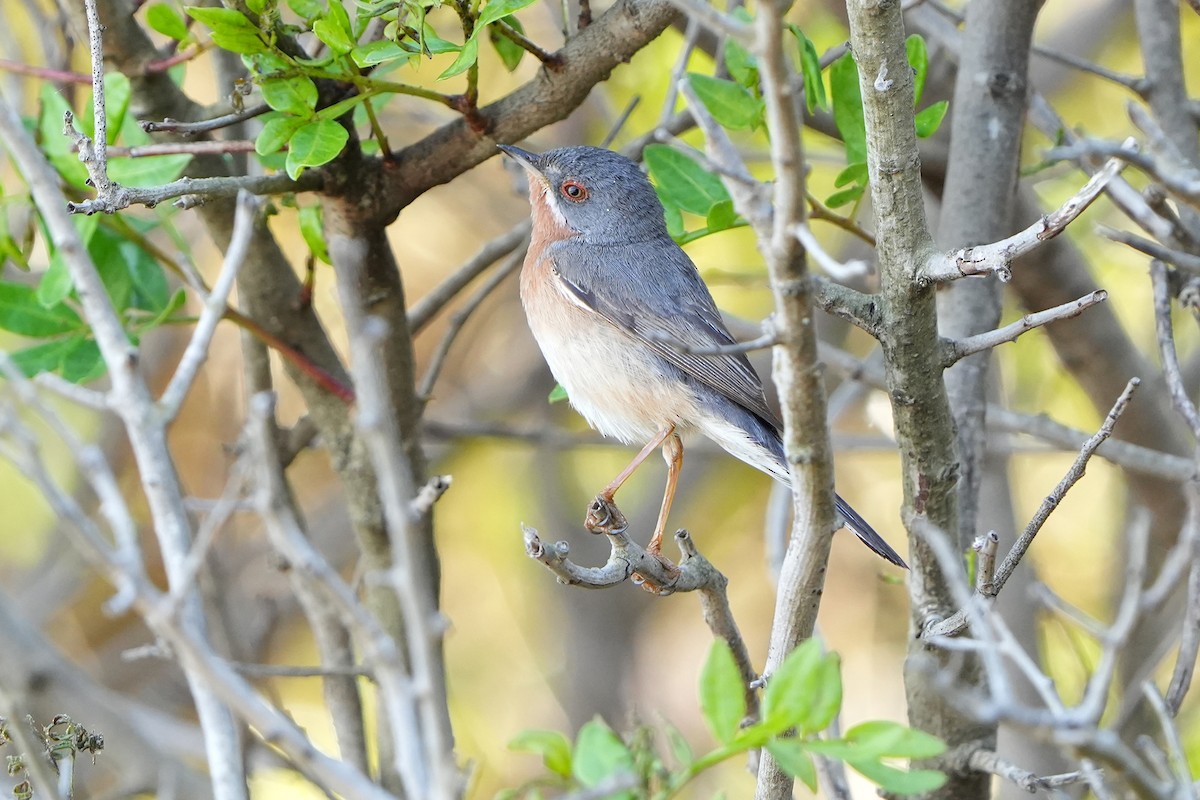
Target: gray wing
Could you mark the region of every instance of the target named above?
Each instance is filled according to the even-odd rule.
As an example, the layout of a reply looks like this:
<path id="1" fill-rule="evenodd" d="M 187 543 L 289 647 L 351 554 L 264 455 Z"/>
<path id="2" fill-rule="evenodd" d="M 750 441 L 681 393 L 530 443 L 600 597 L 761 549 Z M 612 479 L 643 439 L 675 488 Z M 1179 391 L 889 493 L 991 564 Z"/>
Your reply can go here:
<path id="1" fill-rule="evenodd" d="M 734 344 L 735 340 L 724 324 L 709 291 L 688 256 L 670 239 L 621 246 L 588 244 L 576 239 L 561 243 L 553 249 L 554 274 L 581 303 L 639 339 L 645 346 L 681 371 L 753 413 L 778 429 L 782 424 L 766 404 L 761 381 L 744 354 L 708 356 L 683 352 L 680 343 L 697 350 Z"/>

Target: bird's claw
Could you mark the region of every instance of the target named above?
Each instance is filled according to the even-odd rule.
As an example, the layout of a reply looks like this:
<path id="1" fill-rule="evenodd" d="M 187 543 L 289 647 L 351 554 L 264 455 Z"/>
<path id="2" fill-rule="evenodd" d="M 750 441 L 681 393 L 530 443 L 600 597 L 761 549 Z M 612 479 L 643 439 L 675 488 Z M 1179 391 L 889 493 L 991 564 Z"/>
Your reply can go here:
<path id="1" fill-rule="evenodd" d="M 588 508 L 584 523 L 585 528 L 591 533 L 612 535 L 625 533 L 628 526 L 627 520 L 611 499 L 599 494 L 592 502 Z"/>

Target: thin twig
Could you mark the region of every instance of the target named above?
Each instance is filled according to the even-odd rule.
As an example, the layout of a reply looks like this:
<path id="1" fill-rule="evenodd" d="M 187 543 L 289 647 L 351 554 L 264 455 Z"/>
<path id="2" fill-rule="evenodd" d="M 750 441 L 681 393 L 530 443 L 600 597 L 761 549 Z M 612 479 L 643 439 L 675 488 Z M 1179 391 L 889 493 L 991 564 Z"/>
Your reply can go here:
<path id="1" fill-rule="evenodd" d="M 1025 333 L 1050 323 L 1075 317 L 1087 309 L 1108 299 L 1107 290 L 1098 289 L 1074 301 L 1041 311 L 1027 314 L 1020 319 L 1006 326 L 962 339 L 952 340 L 943 340 L 943 367 L 949 367 L 963 358 L 1008 342 L 1012 342 Z"/>
<path id="2" fill-rule="evenodd" d="M 433 317 L 458 295 L 467 285 L 492 265 L 521 246 L 528 238 L 531 226 L 528 221 L 515 226 L 505 233 L 487 242 L 463 265 L 409 308 L 406 316 L 409 327 L 414 336 L 426 327 Z"/>
<path id="3" fill-rule="evenodd" d="M 143 120 L 139 124 L 146 133 L 165 132 L 175 133 L 186 136 L 209 132 L 241 123 L 266 113 L 272 110 L 265 102 L 240 110 L 209 119 L 190 122 L 168 119 L 159 121 Z"/>
<path id="4" fill-rule="evenodd" d="M 1171 300 L 1166 266 L 1156 259 L 1151 262 L 1150 270 L 1153 292 L 1157 339 L 1164 370 L 1164 375 L 1174 407 L 1188 425 L 1197 441 L 1200 441 L 1200 412 L 1190 398 L 1186 388 L 1183 384 L 1182 373 L 1179 363 L 1171 320 Z"/>

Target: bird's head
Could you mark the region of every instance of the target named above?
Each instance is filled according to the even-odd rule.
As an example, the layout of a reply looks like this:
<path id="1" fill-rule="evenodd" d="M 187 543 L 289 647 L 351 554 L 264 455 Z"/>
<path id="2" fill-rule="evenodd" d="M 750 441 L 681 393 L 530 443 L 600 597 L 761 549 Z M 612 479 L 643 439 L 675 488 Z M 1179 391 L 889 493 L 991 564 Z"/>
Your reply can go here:
<path id="1" fill-rule="evenodd" d="M 540 203 L 555 222 L 593 243 L 632 243 L 667 235 L 662 206 L 653 187 L 636 164 L 620 154 L 600 148 L 581 146 L 556 149 L 537 154 L 513 146 L 501 145 L 500 149 L 513 158 L 529 173 L 530 199 L 536 211 Z"/>

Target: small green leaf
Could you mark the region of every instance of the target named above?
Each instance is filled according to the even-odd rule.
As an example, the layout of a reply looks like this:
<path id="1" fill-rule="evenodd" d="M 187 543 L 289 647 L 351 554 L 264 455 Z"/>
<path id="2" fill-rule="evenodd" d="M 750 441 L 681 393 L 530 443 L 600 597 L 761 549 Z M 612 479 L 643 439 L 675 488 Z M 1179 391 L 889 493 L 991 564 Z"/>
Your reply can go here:
<path id="1" fill-rule="evenodd" d="M 49 309 L 59 305 L 70 293 L 73 287 L 73 281 L 70 275 L 65 257 L 57 248 L 53 248 L 48 268 L 43 274 L 36 290 L 37 299 L 43 308 Z M 99 225 L 99 217 L 88 216 L 82 217 L 76 215 L 71 218 L 82 243 L 87 249 Z"/>
<path id="2" fill-rule="evenodd" d="M 913 34 L 907 37 L 905 44 L 907 59 L 914 72 L 914 107 L 919 104 L 922 97 L 928 70 L 928 53 L 924 39 L 919 34 Z"/>
<path id="3" fill-rule="evenodd" d="M 330 7 L 330 14 L 326 17 L 315 22 L 312 29 L 314 34 L 336 54 L 341 55 L 348 53 L 354 48 L 355 42 L 350 31 L 348 18 L 339 2 L 331 2 Z"/>
<path id="4" fill-rule="evenodd" d="M 798 725 L 804 720 L 811 707 L 811 701 L 817 690 L 817 683 L 821 676 L 821 663 L 824 657 L 820 641 L 809 637 L 788 654 L 775 672 L 769 676 L 763 699 L 762 720 L 768 729 L 777 733 Z"/>
<path id="5" fill-rule="evenodd" d="M 921 730 L 911 728 L 895 722 L 882 720 L 866 722 L 855 726 L 846 732 L 844 740 L 855 749 L 855 757 L 876 758 L 880 757 L 899 758 L 930 758 L 945 752 L 946 746 L 939 738 Z"/>
<path id="6" fill-rule="evenodd" d="M 856 201 L 863 196 L 865 189 L 865 185 L 860 184 L 832 194 L 826 199 L 825 204 L 830 209 L 838 208 Z"/>
<path id="7" fill-rule="evenodd" d="M 740 674 L 729 644 L 723 638 L 714 640 L 701 673 L 699 691 L 701 709 L 707 724 L 717 740 L 725 744 L 732 742 L 746 713 L 745 692 Z"/>
<path id="8" fill-rule="evenodd" d="M 660 187 L 656 186 L 656 193 L 663 205 L 664 213 L 664 220 L 669 235 L 677 242 L 684 237 L 686 233 L 681 211 L 669 198 L 665 197 Z"/>
<path id="9" fill-rule="evenodd" d="M 525 50 L 499 31 L 500 25 L 507 24 L 517 32 L 523 34 L 524 30 L 520 22 L 513 15 L 504 18 L 488 28 L 489 39 L 505 67 L 510 72 L 514 71 L 524 56 Z"/>
<path id="10" fill-rule="evenodd" d="M 101 356 L 98 346 L 93 339 L 73 339 L 74 346 L 66 348 L 60 370 L 63 378 L 73 383 L 84 383 L 102 376 L 106 370 L 106 366 Z"/>
<path id="11" fill-rule="evenodd" d="M 666 721 L 664 728 L 671 752 L 678 766 L 684 769 L 692 764 L 695 757 L 691 747 L 679 729 Z"/>
<path id="12" fill-rule="evenodd" d="M 475 31 L 477 32 L 484 27 L 493 23 L 531 5 L 536 0 L 489 0 L 476 22 Z"/>
<path id="13" fill-rule="evenodd" d="M 187 38 L 189 34 L 186 22 L 174 6 L 168 3 L 161 3 L 150 6 L 147 10 L 146 19 L 148 25 L 157 32 L 177 41 L 181 41 Z"/>
<path id="14" fill-rule="evenodd" d="M 295 117 L 283 116 L 274 116 L 266 121 L 255 142 L 255 150 L 260 155 L 266 155 L 279 151 L 290 139 L 297 129 L 306 124 L 306 120 Z"/>
<path id="15" fill-rule="evenodd" d="M 267 0 L 245 0 L 247 8 L 253 13 L 257 15 L 261 15 L 265 9 Z"/>
<path id="16" fill-rule="evenodd" d="M 847 163 L 867 162 L 865 125 L 857 66 L 850 52 L 848 52 L 833 62 L 830 68 L 830 80 L 832 96 L 832 106 L 834 119 L 845 146 Z"/>
<path id="17" fill-rule="evenodd" d="M 797 730 L 800 735 L 814 734 L 827 728 L 836 717 L 841 708 L 843 696 L 843 689 L 840 672 L 840 660 L 837 655 L 830 653 L 822 659 L 816 681 L 815 692 L 809 699 L 808 713 L 797 722 Z"/>
<path id="18" fill-rule="evenodd" d="M 759 81 L 757 63 L 755 57 L 745 48 L 733 39 L 727 39 L 725 43 L 724 56 L 725 65 L 733 79 L 742 86 L 752 90 L 757 90 Z"/>
<path id="19" fill-rule="evenodd" d="M 734 209 L 732 200 L 726 200 L 714 204 L 709 210 L 706 220 L 708 231 L 714 233 L 725 230 L 733 226 L 737 220 L 737 215 Z"/>
<path id="20" fill-rule="evenodd" d="M 508 748 L 513 751 L 533 753 L 542 756 L 545 766 L 553 772 L 566 777 L 571 776 L 572 764 L 571 745 L 564 735 L 556 731 L 534 730 L 527 730 L 520 733 L 508 743 Z"/>
<path id="21" fill-rule="evenodd" d="M 289 142 L 286 165 L 288 175 L 294 180 L 308 167 L 320 166 L 334 159 L 342 150 L 348 139 L 348 134 L 345 128 L 333 120 L 315 120 L 305 124 L 294 133 Z"/>
<path id="22" fill-rule="evenodd" d="M 327 248 L 322 225 L 322 211 L 321 206 L 316 204 L 302 207 L 299 211 L 299 223 L 302 236 L 315 258 L 327 264 L 332 264 Z"/>
<path id="23" fill-rule="evenodd" d="M 391 62 L 400 59 L 406 59 L 412 57 L 412 53 L 395 42 L 385 39 L 380 39 L 354 48 L 351 52 L 351 57 L 358 67 L 368 67 Z"/>
<path id="24" fill-rule="evenodd" d="M 11 357 L 22 373 L 28 377 L 32 377 L 43 372 L 55 372 L 59 370 L 67 353 L 78 344 L 75 338 L 50 340 L 12 353 Z"/>
<path id="25" fill-rule="evenodd" d="M 185 12 L 210 28 L 212 40 L 219 47 L 240 54 L 255 54 L 269 51 L 260 31 L 250 20 L 237 10 L 220 7 L 187 7 Z"/>
<path id="26" fill-rule="evenodd" d="M 916 113 L 915 118 L 916 135 L 921 138 L 926 138 L 934 134 L 940 126 L 948 109 L 948 101 L 939 101 Z"/>
<path id="27" fill-rule="evenodd" d="M 466 41 L 454 62 L 445 70 L 439 75 L 438 80 L 443 80 L 447 78 L 455 76 L 467 70 L 477 61 L 478 55 L 478 40 L 473 36 Z"/>
<path id="28" fill-rule="evenodd" d="M 706 217 L 713 205 L 730 199 L 728 192 L 718 177 L 708 172 L 688 156 L 667 145 L 652 144 L 645 149 L 643 157 L 658 187 L 659 193 L 666 201 L 665 205 L 674 206 L 681 210 Z"/>
<path id="29" fill-rule="evenodd" d="M 836 177 L 834 181 L 834 185 L 839 188 L 851 183 L 858 184 L 866 184 L 868 181 L 868 168 L 866 162 L 857 162 L 849 165 L 840 172 Z"/>
<path id="30" fill-rule="evenodd" d="M 66 305 L 61 304 L 48 308 L 42 306 L 38 299 L 34 288 L 19 284 L 0 283 L 0 329 L 25 336 L 34 337 L 54 336 L 80 329 L 83 323 L 75 312 Z"/>
<path id="31" fill-rule="evenodd" d="M 174 313 L 185 305 L 187 297 L 185 290 L 181 288 L 175 291 L 160 311 L 151 320 L 144 322 L 140 325 L 140 329 L 145 330 L 151 330 L 160 326 L 166 322 L 172 317 Z"/>
<path id="32" fill-rule="evenodd" d="M 627 747 L 603 720 L 596 718 L 583 725 L 577 735 L 572 762 L 572 774 L 584 787 L 592 787 L 617 774 L 634 772 L 634 760 Z M 614 797 L 631 797 L 630 793 L 623 793 Z"/>
<path id="33" fill-rule="evenodd" d="M 782 769 L 787 773 L 805 784 L 814 793 L 817 789 L 817 778 L 815 766 L 810 755 L 798 740 L 784 739 L 774 739 L 766 743 L 767 749 Z"/>
<path id="34" fill-rule="evenodd" d="M 813 43 L 797 25 L 789 24 L 789 29 L 795 36 L 797 40 L 801 70 L 804 84 L 806 108 L 810 114 L 817 108 L 828 108 L 828 101 L 821 72 L 820 58 Z"/>
<path id="35" fill-rule="evenodd" d="M 944 773 L 934 770 L 901 770 L 876 761 L 857 760 L 846 760 L 850 766 L 889 793 L 899 795 L 912 795 L 923 794 L 938 788 L 946 782 L 947 777 Z"/>
<path id="36" fill-rule="evenodd" d="M 754 128 L 762 124 L 764 103 L 744 87 L 733 81 L 721 79 L 697 73 L 688 73 L 688 79 L 690 86 L 715 120 L 724 127 L 736 130 Z"/>
<path id="37" fill-rule="evenodd" d="M 286 77 L 272 77 L 262 80 L 260 87 L 265 102 L 274 110 L 302 117 L 310 116 L 318 100 L 318 91 L 313 81 L 304 74 Z"/>
<path id="38" fill-rule="evenodd" d="M 71 109 L 60 91 L 49 82 L 44 82 L 39 95 L 41 108 L 38 121 L 38 131 L 41 149 L 54 168 L 67 183 L 78 188 L 85 187 L 88 175 L 85 165 L 79 161 L 77 154 L 73 151 L 70 139 L 64 135 L 64 114 Z"/>
<path id="39" fill-rule="evenodd" d="M 166 154 L 162 155 L 133 158 L 110 159 L 109 164 L 109 178 L 122 185 L 132 187 L 148 187 L 161 185 L 175 180 L 191 161 L 191 156 L 187 154 Z"/>
<path id="40" fill-rule="evenodd" d="M 326 3 L 321 0 L 286 0 L 289 8 L 295 13 L 306 21 L 314 19 L 324 12 L 326 8 Z"/>
<path id="41" fill-rule="evenodd" d="M 548 396 L 548 402 L 552 404 L 568 400 L 568 394 L 566 389 L 560 384 L 556 383 L 555 387 L 551 391 Z"/>

